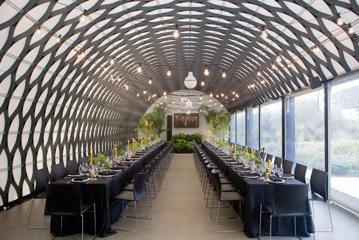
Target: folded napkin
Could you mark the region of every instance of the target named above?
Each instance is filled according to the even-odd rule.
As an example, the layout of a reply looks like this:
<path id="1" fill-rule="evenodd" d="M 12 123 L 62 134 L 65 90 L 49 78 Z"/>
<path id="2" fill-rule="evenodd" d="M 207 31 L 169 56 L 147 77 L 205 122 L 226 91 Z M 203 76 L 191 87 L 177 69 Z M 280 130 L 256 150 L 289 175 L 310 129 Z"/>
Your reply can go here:
<path id="1" fill-rule="evenodd" d="M 99 175 L 108 176 L 109 175 L 113 175 L 117 174 L 117 172 L 109 170 L 107 170 L 105 171 L 99 172 Z"/>
<path id="2" fill-rule="evenodd" d="M 245 172 L 247 173 L 243 173 L 242 176 L 245 177 L 257 177 L 261 176 L 257 173 L 253 172 Z"/>
<path id="3" fill-rule="evenodd" d="M 276 182 L 280 182 L 283 180 L 277 176 L 273 175 L 272 174 L 269 178 L 271 181 Z"/>
<path id="4" fill-rule="evenodd" d="M 283 174 L 282 177 L 282 179 L 287 179 L 294 178 L 294 175 L 290 174 Z"/>

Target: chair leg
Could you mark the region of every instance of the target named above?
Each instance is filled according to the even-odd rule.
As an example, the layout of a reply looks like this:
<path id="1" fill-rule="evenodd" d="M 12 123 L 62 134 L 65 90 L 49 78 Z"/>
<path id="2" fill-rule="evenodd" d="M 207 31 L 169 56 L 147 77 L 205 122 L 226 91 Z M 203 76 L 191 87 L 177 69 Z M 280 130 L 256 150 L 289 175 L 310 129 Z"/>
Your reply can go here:
<path id="1" fill-rule="evenodd" d="M 83 240 L 84 238 L 84 226 L 83 219 L 84 221 L 83 217 L 83 214 L 81 214 L 81 239 Z"/>
<path id="2" fill-rule="evenodd" d="M 261 230 L 262 216 L 262 202 L 260 205 L 259 221 L 259 227 L 258 238 L 261 239 Z"/>
<path id="3" fill-rule="evenodd" d="M 331 231 L 329 232 L 333 232 L 333 225 L 331 212 L 330 207 L 328 203 L 326 203 L 328 210 L 330 222 L 331 227 Z"/>
<path id="4" fill-rule="evenodd" d="M 96 233 L 97 229 L 96 214 L 96 204 L 93 205 L 94 211 L 93 210 L 94 218 L 94 238 L 92 239 L 96 239 L 97 231 Z"/>
<path id="5" fill-rule="evenodd" d="M 217 207 L 216 221 L 216 225 L 218 225 L 218 222 L 220 210 L 221 201 L 219 199 Z"/>
<path id="6" fill-rule="evenodd" d="M 139 232 L 139 222 L 137 208 L 137 202 L 135 199 L 134 203 L 135 209 L 136 220 L 137 232 Z"/>
<path id="7" fill-rule="evenodd" d="M 270 240 L 272 239 L 272 215 L 270 215 Z"/>

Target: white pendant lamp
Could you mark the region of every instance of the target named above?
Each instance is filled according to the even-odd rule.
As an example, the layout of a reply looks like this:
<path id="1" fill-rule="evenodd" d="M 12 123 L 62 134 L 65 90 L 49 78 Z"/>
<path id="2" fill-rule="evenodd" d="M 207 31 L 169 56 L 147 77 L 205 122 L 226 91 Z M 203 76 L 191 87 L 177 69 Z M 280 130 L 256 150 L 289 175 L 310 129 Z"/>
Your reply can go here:
<path id="1" fill-rule="evenodd" d="M 194 73 L 190 71 L 184 81 L 184 84 L 186 88 L 191 89 L 195 88 L 197 84 L 197 81 L 193 74 Z"/>

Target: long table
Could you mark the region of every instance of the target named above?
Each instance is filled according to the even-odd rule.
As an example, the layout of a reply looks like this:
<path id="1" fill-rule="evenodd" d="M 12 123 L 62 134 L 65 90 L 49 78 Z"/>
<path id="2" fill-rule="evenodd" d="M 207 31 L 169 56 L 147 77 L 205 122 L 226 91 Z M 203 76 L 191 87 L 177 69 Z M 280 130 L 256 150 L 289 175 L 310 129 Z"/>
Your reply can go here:
<path id="1" fill-rule="evenodd" d="M 208 142 L 203 142 L 202 147 L 232 183 L 241 193 L 245 199 L 245 203 L 242 207 L 241 211 L 241 215 L 244 225 L 244 231 L 248 237 L 257 237 L 259 232 L 259 211 L 260 203 L 271 203 L 272 197 L 272 189 L 271 184 L 264 181 L 258 178 L 255 179 L 242 177 L 239 171 L 235 169 L 231 163 L 233 161 L 228 161 L 228 156 L 226 156 L 219 150 Z M 273 219 L 272 235 L 283 236 L 294 236 L 294 229 L 293 218 L 283 217 Z M 311 217 L 297 217 L 297 236 L 307 237 L 314 232 L 313 222 Z M 269 235 L 269 215 L 262 218 L 262 235 Z M 304 184 L 296 179 L 287 179 L 286 183 L 294 186 Z"/>
<path id="2" fill-rule="evenodd" d="M 96 206 L 97 234 L 100 236 L 105 236 L 112 233 L 111 226 L 120 216 L 122 209 L 122 205 L 117 201 L 111 202 L 111 199 L 118 194 L 121 190 L 128 182 L 138 172 L 160 152 L 164 148 L 165 144 L 164 142 L 159 142 L 145 153 L 139 157 L 134 161 L 129 162 L 128 168 L 111 178 L 100 178 L 94 181 L 81 184 L 81 189 L 84 201 L 95 202 Z M 55 235 L 67 235 L 81 232 L 81 219 L 78 217 L 63 217 L 62 232 L 61 231 L 60 217 L 52 217 L 51 222 L 50 231 Z M 84 231 L 94 235 L 94 225 L 92 215 L 90 214 L 84 217 Z M 54 184 L 68 184 L 71 180 L 69 176 L 51 183 Z"/>

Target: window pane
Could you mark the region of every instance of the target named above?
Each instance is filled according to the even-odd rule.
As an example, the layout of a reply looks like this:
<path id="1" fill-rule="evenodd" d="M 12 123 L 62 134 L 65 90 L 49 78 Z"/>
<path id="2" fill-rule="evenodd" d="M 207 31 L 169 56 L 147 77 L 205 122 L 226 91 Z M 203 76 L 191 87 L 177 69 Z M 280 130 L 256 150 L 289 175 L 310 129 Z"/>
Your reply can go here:
<path id="1" fill-rule="evenodd" d="M 257 149 L 259 148 L 259 120 L 258 107 L 256 108 L 247 109 L 247 139 L 247 145 L 252 148 Z"/>
<path id="2" fill-rule="evenodd" d="M 332 198 L 343 203 L 352 208 L 358 211 L 359 205 L 359 121 L 359 79 L 356 80 L 332 86 L 330 92 L 330 130 L 329 134 L 330 138 L 331 176 L 331 192 Z"/>
<path id="3" fill-rule="evenodd" d="M 245 145 L 245 112 L 243 111 L 241 112 L 237 112 L 237 139 L 236 143 L 241 145 Z"/>
<path id="4" fill-rule="evenodd" d="M 282 121 L 281 117 L 282 105 L 280 101 L 273 103 L 261 106 L 261 112 L 260 133 L 261 147 L 265 147 L 265 152 L 278 156 L 282 156 L 282 125 L 281 121 Z"/>
<path id="5" fill-rule="evenodd" d="M 316 168 L 324 170 L 325 165 L 324 138 L 324 102 L 323 89 L 319 89 L 303 95 L 288 98 L 286 102 L 286 158 L 305 165 L 310 169 L 312 168 Z M 311 171 L 307 171 L 307 177 L 310 177 Z"/>
<path id="6" fill-rule="evenodd" d="M 235 143 L 235 130 L 236 132 L 235 128 L 236 114 L 234 113 L 235 114 L 231 114 L 230 132 L 230 142 Z"/>

